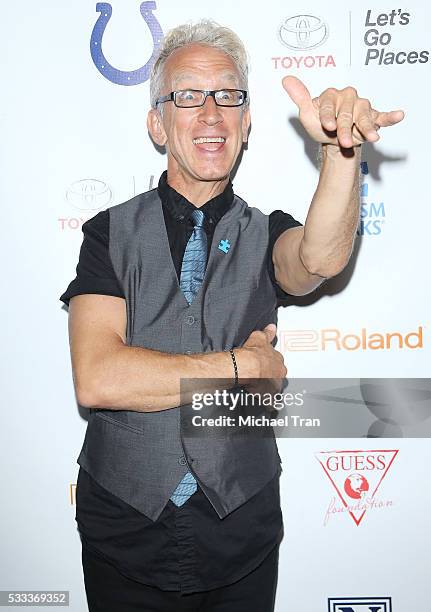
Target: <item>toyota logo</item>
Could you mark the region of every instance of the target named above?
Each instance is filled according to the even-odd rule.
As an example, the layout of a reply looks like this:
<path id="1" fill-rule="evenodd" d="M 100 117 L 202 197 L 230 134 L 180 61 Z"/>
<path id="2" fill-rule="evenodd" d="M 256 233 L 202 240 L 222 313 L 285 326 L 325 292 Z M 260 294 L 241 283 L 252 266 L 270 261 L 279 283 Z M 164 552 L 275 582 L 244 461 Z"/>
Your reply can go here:
<path id="1" fill-rule="evenodd" d="M 311 15 L 297 15 L 287 18 L 281 25 L 278 31 L 278 35 L 281 42 L 290 49 L 297 50 L 311 49 L 320 46 L 327 40 L 329 33 L 329 29 L 327 24 L 322 18 Z"/>

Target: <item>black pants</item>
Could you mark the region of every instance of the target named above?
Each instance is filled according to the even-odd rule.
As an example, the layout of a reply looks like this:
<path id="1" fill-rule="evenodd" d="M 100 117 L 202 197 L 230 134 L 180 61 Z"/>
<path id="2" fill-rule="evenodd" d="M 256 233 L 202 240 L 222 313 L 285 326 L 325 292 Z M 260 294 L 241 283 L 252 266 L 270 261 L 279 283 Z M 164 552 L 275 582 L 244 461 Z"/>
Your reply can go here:
<path id="1" fill-rule="evenodd" d="M 277 545 L 261 564 L 250 573 L 235 583 L 208 591 L 183 595 L 177 591 L 164 591 L 155 587 L 147 586 L 124 576 L 112 565 L 86 549 L 82 548 L 82 561 L 89 612 L 273 612 L 277 582 L 279 545 Z"/>

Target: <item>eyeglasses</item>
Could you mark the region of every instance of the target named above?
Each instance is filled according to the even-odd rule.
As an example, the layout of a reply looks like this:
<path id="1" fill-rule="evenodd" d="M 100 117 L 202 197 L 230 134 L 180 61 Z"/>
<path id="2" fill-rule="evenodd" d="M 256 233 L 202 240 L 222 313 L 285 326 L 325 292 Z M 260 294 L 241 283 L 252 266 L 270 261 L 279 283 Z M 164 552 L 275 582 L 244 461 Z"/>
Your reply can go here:
<path id="1" fill-rule="evenodd" d="M 161 97 L 156 100 L 156 105 L 169 101 L 173 101 L 176 106 L 182 108 L 190 108 L 203 106 L 208 96 L 212 96 L 217 106 L 234 107 L 243 105 L 247 97 L 247 91 L 235 89 L 207 90 L 202 90 L 188 89 L 184 90 L 174 91 L 167 95 Z"/>

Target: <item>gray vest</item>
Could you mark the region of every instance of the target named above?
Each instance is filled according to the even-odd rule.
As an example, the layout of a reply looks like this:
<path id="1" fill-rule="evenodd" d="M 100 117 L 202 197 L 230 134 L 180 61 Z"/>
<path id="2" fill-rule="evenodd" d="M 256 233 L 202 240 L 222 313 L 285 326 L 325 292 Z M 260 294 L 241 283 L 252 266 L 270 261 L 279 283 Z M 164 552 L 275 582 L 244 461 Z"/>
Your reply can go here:
<path id="1" fill-rule="evenodd" d="M 125 295 L 127 308 L 127 344 L 172 353 L 191 353 L 228 350 L 242 345 L 253 330 L 261 329 L 270 322 L 277 323 L 277 303 L 275 291 L 267 270 L 268 216 L 236 196 L 232 205 L 216 225 L 204 279 L 198 293 L 190 306 L 181 291 L 170 250 L 158 189 L 154 189 L 110 208 L 110 255 L 114 269 Z M 281 472 L 281 464 L 274 435 L 263 437 L 226 431 L 226 435 L 210 437 L 184 437 L 181 432 L 180 407 L 154 412 L 139 412 L 127 410 L 90 410 L 87 429 L 82 449 L 77 461 L 99 484 L 151 519 L 157 520 L 178 483 L 187 471 L 191 471 L 221 519 L 257 493 L 274 477 Z M 226 245 L 229 240 L 230 248 L 218 249 L 219 244 Z"/>

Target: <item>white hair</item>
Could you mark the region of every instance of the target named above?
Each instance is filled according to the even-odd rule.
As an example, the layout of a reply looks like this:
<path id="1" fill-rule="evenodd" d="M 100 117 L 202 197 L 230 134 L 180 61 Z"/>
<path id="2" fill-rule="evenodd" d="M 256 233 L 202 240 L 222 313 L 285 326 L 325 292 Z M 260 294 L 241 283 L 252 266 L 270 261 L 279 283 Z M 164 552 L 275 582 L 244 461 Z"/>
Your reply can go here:
<path id="1" fill-rule="evenodd" d="M 204 45 L 221 50 L 231 57 L 239 73 L 239 88 L 248 90 L 248 58 L 246 50 L 241 40 L 236 33 L 210 19 L 203 19 L 195 23 L 188 22 L 172 29 L 165 35 L 161 49 L 151 71 L 150 80 L 150 99 L 152 108 L 156 108 L 156 100 L 161 96 L 164 85 L 164 69 L 167 58 L 177 49 L 192 43 Z M 248 94 L 244 106 L 248 106 L 249 100 Z M 159 108 L 162 113 L 163 104 Z"/>

